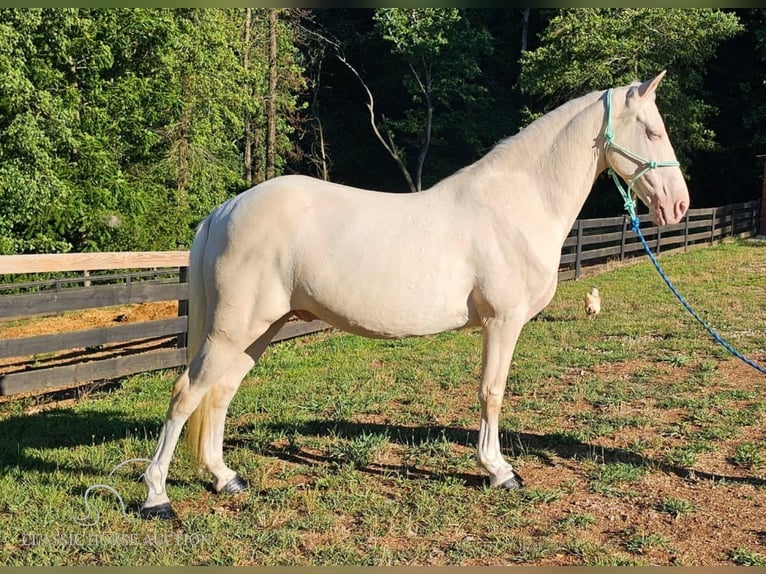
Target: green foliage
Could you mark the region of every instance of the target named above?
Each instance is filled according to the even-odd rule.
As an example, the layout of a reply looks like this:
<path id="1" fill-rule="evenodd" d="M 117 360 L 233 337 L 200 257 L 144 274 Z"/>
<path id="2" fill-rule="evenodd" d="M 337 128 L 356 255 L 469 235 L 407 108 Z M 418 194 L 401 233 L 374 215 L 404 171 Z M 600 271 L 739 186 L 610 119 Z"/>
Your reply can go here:
<path id="1" fill-rule="evenodd" d="M 420 9 L 402 8 L 378 8 L 373 17 L 380 29 L 384 38 L 392 42 L 395 46 L 394 50 L 408 58 L 424 56 L 429 57 L 438 55 L 441 48 L 449 44 L 449 35 L 460 20 L 459 10 L 455 8 L 424 8 Z"/>
<path id="2" fill-rule="evenodd" d="M 676 518 L 683 514 L 688 514 L 696 511 L 696 506 L 691 502 L 687 500 L 671 497 L 664 499 L 657 503 L 656 507 L 658 511 L 671 515 Z"/>
<path id="3" fill-rule="evenodd" d="M 755 39 L 755 55 L 760 65 L 747 70 L 751 78 L 751 82 L 741 87 L 748 102 L 747 108 L 743 110 L 744 116 L 743 121 L 746 126 L 751 129 L 754 135 L 754 146 L 759 153 L 763 153 L 766 148 L 766 98 L 764 94 L 766 90 L 766 9 L 755 9 L 751 11 L 751 18 L 750 26 Z"/>
<path id="4" fill-rule="evenodd" d="M 188 244 L 198 221 L 218 204 L 244 187 L 242 161 L 243 110 L 251 106 L 241 60 L 243 11 L 214 9 L 4 9 L 0 10 L 0 244 L 0 253 L 174 248 L 179 244 Z M 295 84 L 282 82 L 279 109 L 289 117 L 296 107 Z M 290 145 L 284 139 L 292 129 L 288 121 L 279 123 L 282 156 Z M 296 54 L 294 48 L 283 50 L 285 69 L 294 73 Z M 292 48 L 291 29 L 286 23 L 279 29 Z M 263 77 L 265 65 L 252 67 Z"/>
<path id="5" fill-rule="evenodd" d="M 766 14 L 763 9 L 507 9 L 405 8 L 300 10 L 296 9 L 173 9 L 1 8 L 0 13 L 0 253 L 165 249 L 188 244 L 197 222 L 217 204 L 245 188 L 245 147 L 252 151 L 251 172 L 256 183 L 264 179 L 268 91 L 268 13 L 278 10 L 276 172 L 310 172 L 308 164 L 320 145 L 332 180 L 378 189 L 401 190 L 401 173 L 372 135 L 359 85 L 316 38 L 315 31 L 339 38 L 375 94 L 382 130 L 426 187 L 476 159 L 523 122 L 585 91 L 650 77 L 665 68 L 669 72 L 658 95 L 675 148 L 694 187 L 696 207 L 750 200 L 761 168 L 751 157 L 766 151 L 766 73 Z M 608 198 L 592 194 L 604 209 L 586 216 L 613 214 Z M 303 111 L 307 107 L 321 131 L 304 129 Z M 312 94 L 306 94 L 305 71 L 312 65 Z M 251 16 L 249 45 L 244 45 L 246 13 Z"/>
<path id="6" fill-rule="evenodd" d="M 766 566 L 766 556 L 760 553 L 755 552 L 745 547 L 738 547 L 730 552 L 728 557 L 730 561 L 739 566 L 755 566 L 762 567 Z"/>
<path id="7" fill-rule="evenodd" d="M 430 146 L 443 144 L 446 133 L 460 123 L 457 115 L 464 115 L 467 109 L 487 109 L 492 103 L 482 77 L 481 61 L 492 53 L 492 38 L 486 28 L 473 25 L 470 18 L 465 17 L 465 10 L 428 8 L 417 9 L 397 8 L 376 8 L 373 18 L 377 34 L 392 44 L 391 52 L 405 61 L 409 71 L 403 78 L 403 86 L 410 101 L 399 117 L 387 117 L 383 126 L 391 136 L 400 138 L 399 153 L 405 157 L 417 157 L 421 167 Z M 426 177 L 427 183 L 434 183 L 435 177 Z M 420 185 L 422 177 L 415 182 Z M 417 152 L 407 155 L 413 149 Z"/>
<path id="8" fill-rule="evenodd" d="M 712 147 L 714 135 L 707 125 L 708 119 L 717 111 L 707 101 L 703 87 L 705 65 L 715 54 L 717 45 L 743 30 L 735 14 L 715 9 L 588 8 L 562 10 L 550 23 L 541 37 L 539 47 L 523 54 L 520 82 L 524 90 L 531 94 L 545 97 L 549 109 L 580 93 L 650 78 L 666 68 L 669 72 L 660 92 L 667 124 L 680 157 L 692 151 Z"/>

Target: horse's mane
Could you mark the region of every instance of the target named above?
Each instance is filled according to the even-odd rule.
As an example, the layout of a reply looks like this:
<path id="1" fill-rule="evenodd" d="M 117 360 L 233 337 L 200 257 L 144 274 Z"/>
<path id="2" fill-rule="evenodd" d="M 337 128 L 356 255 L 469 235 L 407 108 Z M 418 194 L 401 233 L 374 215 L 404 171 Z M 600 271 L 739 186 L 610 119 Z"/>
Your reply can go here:
<path id="1" fill-rule="evenodd" d="M 518 157 L 523 160 L 530 159 L 545 150 L 542 143 L 558 137 L 561 132 L 570 122 L 574 120 L 585 107 L 593 102 L 603 91 L 595 91 L 568 101 L 534 121 L 514 135 L 506 138 L 497 143 L 492 150 L 476 163 L 481 163 L 482 161 L 493 162 L 501 158 L 505 161 L 507 155 Z"/>
<path id="2" fill-rule="evenodd" d="M 604 91 L 594 91 L 569 101 L 538 118 L 515 134 L 501 140 L 487 153 L 473 163 L 459 170 L 454 174 L 442 181 L 446 182 L 454 177 L 470 172 L 472 176 L 478 176 L 486 170 L 492 170 L 499 162 L 505 167 L 515 164 L 522 166 L 528 166 L 535 163 L 540 154 L 545 152 L 549 147 L 548 142 L 558 137 L 562 130 L 579 115 L 582 110 L 596 100 Z"/>

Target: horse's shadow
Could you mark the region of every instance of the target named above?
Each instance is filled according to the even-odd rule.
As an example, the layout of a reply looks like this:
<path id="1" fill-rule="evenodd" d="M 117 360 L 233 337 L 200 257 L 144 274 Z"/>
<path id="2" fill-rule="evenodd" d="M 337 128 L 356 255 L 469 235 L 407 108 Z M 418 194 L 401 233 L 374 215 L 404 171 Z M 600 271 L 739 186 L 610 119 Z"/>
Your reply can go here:
<path id="1" fill-rule="evenodd" d="M 76 463 L 48 455 L 43 451 L 100 444 L 123 440 L 131 436 L 156 436 L 161 423 L 155 418 L 144 418 L 116 409 L 82 412 L 75 412 L 69 408 L 54 408 L 30 414 L 24 413 L 14 414 L 0 421 L 0 470 L 16 469 L 20 471 L 88 473 L 103 474 L 104 468 L 80 460 Z"/>
<path id="2" fill-rule="evenodd" d="M 132 436 L 155 436 L 162 423 L 155 418 L 143 417 L 117 409 L 78 412 L 65 408 L 55 408 L 37 413 L 12 415 L 0 421 L 0 472 L 14 469 L 21 471 L 88 473 L 103 474 L 104 468 L 95 465 L 62 461 L 45 455 L 42 451 L 120 441 Z M 759 487 L 766 486 L 766 479 L 751 476 L 743 477 L 722 475 L 691 469 L 641 455 L 624 449 L 599 446 L 556 433 L 545 434 L 505 431 L 499 436 L 506 455 L 513 457 L 522 452 L 532 453 L 545 463 L 554 465 L 547 452 L 563 459 L 590 459 L 597 452 L 599 461 L 607 465 L 620 462 L 657 469 L 684 478 L 748 484 Z M 321 437 L 331 435 L 347 440 L 370 434 L 386 436 L 389 442 L 405 446 L 418 446 L 436 439 L 476 449 L 478 432 L 464 428 L 438 425 L 412 426 L 355 422 L 344 420 L 315 419 L 297 423 L 267 422 L 258 424 L 267 432 L 283 436 L 296 435 Z M 448 475 L 478 489 L 487 484 L 487 479 L 477 473 L 436 471 L 407 464 L 385 464 L 373 463 L 359 469 L 366 473 L 404 476 L 413 479 L 436 479 Z M 293 444 L 283 447 L 269 446 L 263 454 L 288 461 L 309 465 L 331 465 L 336 462 L 331 456 L 309 451 Z M 226 447 L 254 448 L 246 432 L 236 432 L 234 437 L 226 439 Z"/>
<path id="3" fill-rule="evenodd" d="M 731 476 L 712 473 L 676 465 L 623 449 L 606 447 L 577 440 L 559 433 L 539 434 L 527 432 L 504 431 L 500 433 L 500 441 L 506 456 L 514 457 L 523 453 L 533 454 L 537 459 L 551 466 L 555 465 L 551 454 L 563 459 L 579 460 L 596 458 L 600 463 L 607 464 L 623 463 L 655 469 L 689 480 L 705 480 L 734 484 L 747 484 L 759 487 L 766 487 L 766 479 L 753 476 Z M 386 436 L 389 442 L 405 446 L 417 446 L 437 438 L 476 449 L 478 431 L 458 427 L 442 426 L 409 426 L 369 423 L 360 423 L 343 420 L 323 420 L 315 419 L 297 423 L 267 423 L 265 428 L 268 432 L 318 437 L 331 435 L 346 440 L 372 434 Z M 423 479 L 436 480 L 446 475 L 459 480 L 468 486 L 479 488 L 487 486 L 489 479 L 476 473 L 435 471 L 403 463 L 398 465 L 373 463 L 359 469 L 365 473 L 381 475 L 396 475 L 412 479 Z M 293 444 L 282 447 L 270 447 L 264 453 L 286 461 L 309 465 L 333 465 L 336 461 L 332 456 L 309 451 Z M 249 447 L 251 443 L 241 437 L 225 441 L 227 446 Z"/>

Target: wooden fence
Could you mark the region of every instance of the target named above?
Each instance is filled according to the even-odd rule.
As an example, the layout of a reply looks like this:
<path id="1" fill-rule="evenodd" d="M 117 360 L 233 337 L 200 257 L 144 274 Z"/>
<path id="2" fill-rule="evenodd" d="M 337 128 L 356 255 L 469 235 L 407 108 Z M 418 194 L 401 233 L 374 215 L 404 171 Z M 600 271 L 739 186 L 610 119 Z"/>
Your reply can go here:
<path id="1" fill-rule="evenodd" d="M 756 200 L 721 207 L 694 209 L 688 211 L 683 221 L 660 228 L 653 224 L 648 214 L 639 217 L 641 231 L 655 254 L 687 250 L 691 247 L 712 244 L 726 237 L 752 237 L 758 232 L 760 201 Z M 609 218 L 576 220 L 563 246 L 559 270 L 559 280 L 579 278 L 585 267 L 601 264 L 614 260 L 623 261 L 629 258 L 645 256 L 645 251 L 636 234 L 632 231 L 629 218 L 625 216 Z"/>
<path id="2" fill-rule="evenodd" d="M 56 278 L 0 284 L 0 396 L 35 390 L 66 388 L 93 381 L 114 379 L 137 373 L 180 366 L 186 362 L 186 348 L 188 284 L 186 280 L 188 263 L 188 251 L 164 252 L 63 254 L 53 255 L 21 255 L 0 257 L 0 275 L 57 274 Z M 66 312 L 165 301 L 178 302 L 178 316 L 74 331 L 4 339 L 2 323 L 61 314 Z M 320 321 L 288 322 L 273 339 L 280 341 L 325 329 L 329 326 Z M 62 272 L 78 271 L 68 276 Z M 116 270 L 120 273 L 102 273 Z"/>
<path id="3" fill-rule="evenodd" d="M 0 285 L 0 396 L 24 392 L 70 388 L 88 382 L 114 379 L 142 372 L 176 367 L 185 364 L 188 286 L 187 280 L 188 252 L 110 253 L 0 256 L 0 277 L 14 280 Z M 754 201 L 724 207 L 690 210 L 683 222 L 660 229 L 651 225 L 647 216 L 641 216 L 642 230 L 655 253 L 684 250 L 696 245 L 711 244 L 729 236 L 748 237 L 757 234 L 760 202 Z M 559 274 L 561 280 L 580 277 L 585 267 L 643 255 L 643 250 L 626 217 L 577 220 L 563 246 Z M 3 331 L 14 321 L 84 310 L 164 301 L 178 302 L 178 316 L 71 331 L 13 338 L 4 337 Z M 328 325 L 320 321 L 304 322 L 287 322 L 274 339 L 279 341 L 327 329 Z"/>

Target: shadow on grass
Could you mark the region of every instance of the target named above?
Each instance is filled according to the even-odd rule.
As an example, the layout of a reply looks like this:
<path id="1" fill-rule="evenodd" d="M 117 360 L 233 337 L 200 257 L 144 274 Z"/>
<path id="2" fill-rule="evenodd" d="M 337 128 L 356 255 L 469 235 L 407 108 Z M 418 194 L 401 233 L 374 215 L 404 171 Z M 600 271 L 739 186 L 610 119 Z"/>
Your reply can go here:
<path id="1" fill-rule="evenodd" d="M 39 451 L 91 445 L 100 445 L 108 442 L 124 440 L 129 435 L 155 435 L 160 426 L 156 418 L 145 418 L 118 410 L 102 410 L 98 412 L 75 412 L 66 408 L 54 408 L 37 413 L 13 415 L 0 421 L 0 470 L 16 467 L 23 471 L 30 470 L 44 472 L 62 471 L 79 473 L 86 472 L 103 473 L 103 468 L 94 468 L 81 462 L 71 465 L 65 461 L 52 460 L 40 455 Z"/>
<path id="2" fill-rule="evenodd" d="M 702 471 L 672 464 L 623 449 L 598 446 L 557 433 L 537 434 L 526 432 L 503 432 L 500 436 L 501 445 L 519 445 L 525 452 L 533 453 L 551 467 L 555 464 L 544 452 L 551 452 L 560 458 L 581 460 L 593 457 L 597 451 L 599 461 L 605 464 L 621 463 L 652 468 L 690 480 L 706 480 L 735 484 L 747 484 L 759 487 L 766 486 L 766 479 L 750 476 L 730 476 Z M 461 445 L 476 448 L 478 432 L 462 428 L 441 426 L 408 426 L 326 420 L 311 420 L 300 423 L 273 423 L 266 426 L 265 430 L 281 434 L 291 434 L 310 435 L 319 437 L 333 435 L 343 439 L 351 439 L 366 434 L 377 434 L 386 436 L 391 443 L 409 446 L 424 444 L 437 438 Z M 370 464 L 361 471 L 373 474 L 397 474 L 408 478 L 433 479 L 446 474 L 463 481 L 469 486 L 480 487 L 488 485 L 488 478 L 476 474 L 445 472 L 436 472 L 405 465 Z M 289 446 L 284 448 L 271 448 L 265 454 L 289 461 L 304 464 L 330 464 L 334 462 L 332 458 Z M 249 442 L 241 438 L 227 441 L 227 445 L 248 448 Z M 513 457 L 518 454 L 515 450 L 505 448 L 505 455 Z"/>

